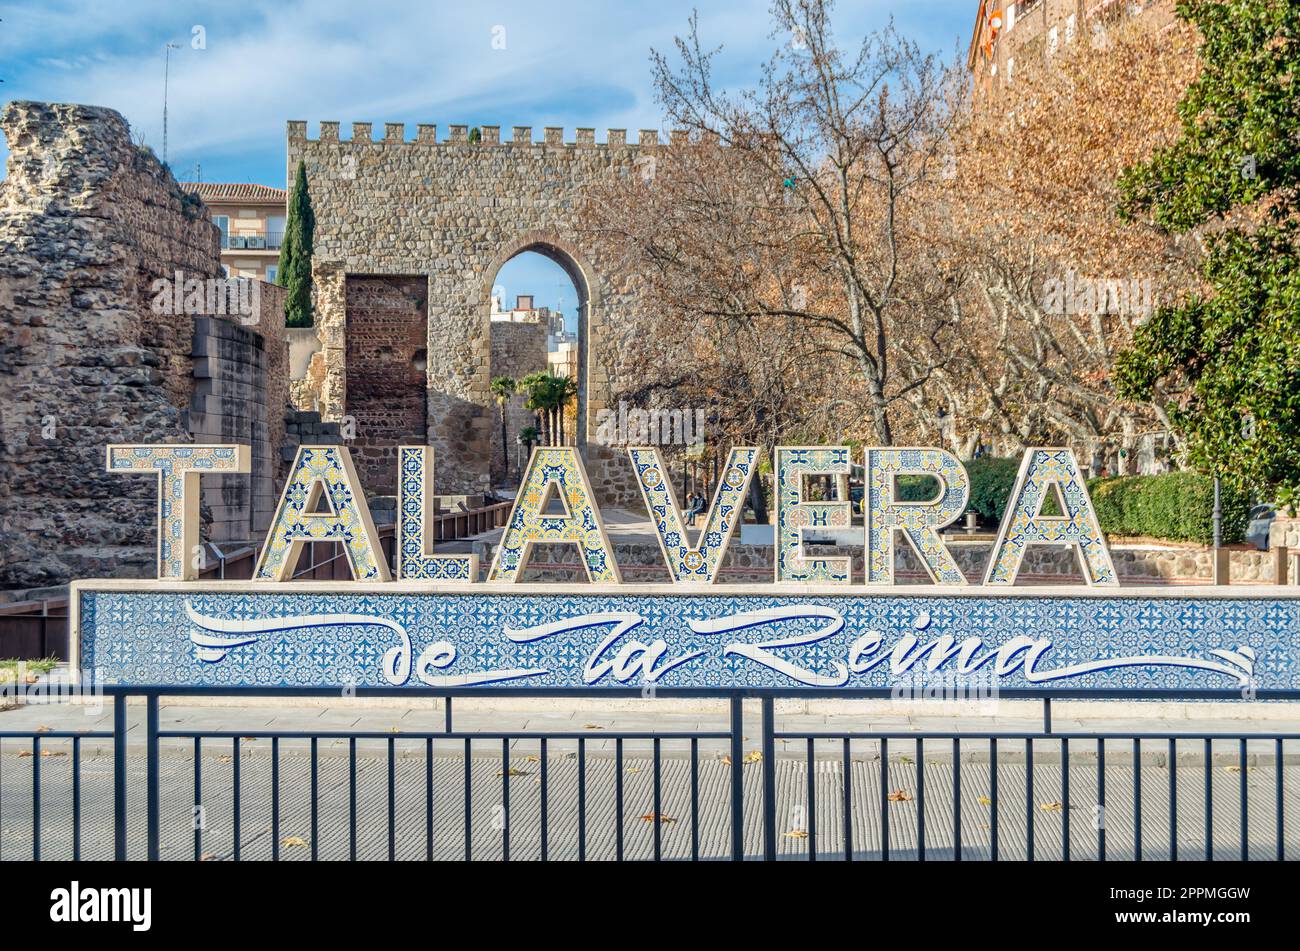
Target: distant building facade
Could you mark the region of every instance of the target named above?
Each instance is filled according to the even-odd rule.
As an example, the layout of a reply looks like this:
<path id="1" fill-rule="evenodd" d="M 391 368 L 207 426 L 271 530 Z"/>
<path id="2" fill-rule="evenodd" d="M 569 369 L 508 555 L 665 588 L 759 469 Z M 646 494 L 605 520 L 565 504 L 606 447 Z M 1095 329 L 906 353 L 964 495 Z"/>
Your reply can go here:
<path id="1" fill-rule="evenodd" d="M 1136 21 L 1145 29 L 1157 32 L 1170 26 L 1175 18 L 1175 0 L 1021 0 L 1014 2 L 999 0 L 979 0 L 976 18 L 968 52 L 968 62 L 977 95 L 986 102 L 1009 92 L 1016 78 L 1061 50 L 1077 42 L 1087 42 L 1095 49 L 1104 49 L 1106 28 L 1124 21 Z"/>
<path id="2" fill-rule="evenodd" d="M 255 278 L 271 283 L 276 281 L 280 249 L 286 225 L 287 190 L 257 184 L 200 182 L 181 184 L 182 189 L 197 194 L 210 210 L 212 221 L 221 231 L 221 263 L 228 276 Z"/>

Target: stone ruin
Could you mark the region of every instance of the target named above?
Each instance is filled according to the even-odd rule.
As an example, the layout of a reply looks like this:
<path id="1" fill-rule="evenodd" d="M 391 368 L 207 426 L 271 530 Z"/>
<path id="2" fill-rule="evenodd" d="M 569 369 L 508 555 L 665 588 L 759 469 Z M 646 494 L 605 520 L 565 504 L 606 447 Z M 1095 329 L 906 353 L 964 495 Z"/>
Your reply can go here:
<path id="1" fill-rule="evenodd" d="M 7 177 L 0 185 L 0 590 L 60 584 L 75 576 L 151 575 L 154 569 L 157 487 L 149 477 L 105 474 L 105 445 L 134 442 L 243 442 L 252 445 L 253 472 L 203 480 L 204 537 L 218 543 L 256 538 L 267 529 L 282 482 L 288 384 L 282 289 L 254 281 L 252 312 L 226 316 L 159 313 L 155 281 L 220 279 L 219 234 L 198 198 L 184 193 L 152 152 L 133 143 L 126 120 L 110 108 L 19 101 L 7 105 L 0 120 L 10 148 Z"/>
<path id="2" fill-rule="evenodd" d="M 578 129 L 574 142 L 565 142 L 563 130 L 549 127 L 537 142 L 530 127 L 514 127 L 510 141 L 502 141 L 498 126 L 482 127 L 480 141 L 470 141 L 466 125 L 451 125 L 449 138 L 439 141 L 435 125 L 419 125 L 412 141 L 401 123 L 384 124 L 382 139 L 374 136 L 371 122 L 352 123 L 351 140 L 340 140 L 338 122 L 321 121 L 318 138 L 308 138 L 306 121 L 288 122 L 287 175 L 291 183 L 299 161 L 305 164 L 316 222 L 313 261 L 316 325 L 323 349 L 315 398 L 325 419 L 355 422 L 353 453 L 368 493 L 392 494 L 397 443 L 424 441 L 435 450 L 438 494 L 479 498 L 490 489 L 492 465 L 500 466 L 499 422 L 489 380 L 512 361 L 493 351 L 490 315 L 493 282 L 501 266 L 521 252 L 534 251 L 552 258 L 568 273 L 578 293 L 579 387 L 576 440 L 601 503 L 641 508 L 640 496 L 626 456 L 595 441 L 597 412 L 617 405 L 619 393 L 637 388 L 624 364 L 636 345 L 635 318 L 641 306 L 630 275 L 602 254 L 579 225 L 585 187 L 601 178 L 638 174 L 638 165 L 660 145 L 656 131 L 642 131 L 636 144 L 628 143 L 625 130 L 610 130 L 601 144 L 592 129 Z"/>

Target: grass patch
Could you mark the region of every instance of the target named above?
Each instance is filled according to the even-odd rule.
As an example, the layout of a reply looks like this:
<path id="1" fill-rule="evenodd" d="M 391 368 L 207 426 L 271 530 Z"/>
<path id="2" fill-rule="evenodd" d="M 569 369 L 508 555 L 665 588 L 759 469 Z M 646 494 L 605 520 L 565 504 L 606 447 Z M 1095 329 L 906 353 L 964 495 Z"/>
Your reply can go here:
<path id="1" fill-rule="evenodd" d="M 52 657 L 37 659 L 29 659 L 25 661 L 0 659 L 0 683 L 6 683 L 14 681 L 17 676 L 20 663 L 25 664 L 27 673 L 45 674 L 55 668 L 59 662 L 56 658 Z"/>

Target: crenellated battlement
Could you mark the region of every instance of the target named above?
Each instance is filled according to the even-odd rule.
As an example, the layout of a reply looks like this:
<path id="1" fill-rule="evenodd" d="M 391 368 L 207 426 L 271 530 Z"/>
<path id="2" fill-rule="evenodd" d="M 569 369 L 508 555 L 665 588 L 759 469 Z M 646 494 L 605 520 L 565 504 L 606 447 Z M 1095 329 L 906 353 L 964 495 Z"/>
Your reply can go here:
<path id="1" fill-rule="evenodd" d="M 445 137 L 440 138 L 437 124 L 416 124 L 414 137 L 409 139 L 406 123 L 382 123 L 382 135 L 377 136 L 374 122 L 351 122 L 350 138 L 345 139 L 340 136 L 341 122 L 334 120 L 321 120 L 317 138 L 308 138 L 308 123 L 304 120 L 290 120 L 287 124 L 287 136 L 291 144 L 303 145 L 312 143 L 420 146 L 461 146 L 477 148 L 507 147 L 548 148 L 592 148 L 601 149 L 652 148 L 661 144 L 658 129 L 638 130 L 636 142 L 629 142 L 627 129 L 607 129 L 604 141 L 597 142 L 595 128 L 576 128 L 572 140 L 566 140 L 566 130 L 560 127 L 544 127 L 540 140 L 535 138 L 532 126 L 512 126 L 509 139 L 503 139 L 501 127 L 494 125 L 480 125 L 481 141 L 471 142 L 469 138 L 470 125 L 456 124 L 448 125 Z M 669 141 L 679 142 L 685 133 L 674 131 Z"/>

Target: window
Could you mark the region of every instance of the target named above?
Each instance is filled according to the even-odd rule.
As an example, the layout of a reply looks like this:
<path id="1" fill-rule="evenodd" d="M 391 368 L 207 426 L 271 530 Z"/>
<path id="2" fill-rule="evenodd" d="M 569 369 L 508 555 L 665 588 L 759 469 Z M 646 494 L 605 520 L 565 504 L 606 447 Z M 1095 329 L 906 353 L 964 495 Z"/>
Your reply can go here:
<path id="1" fill-rule="evenodd" d="M 266 268 L 265 277 L 265 281 L 268 283 L 275 283 L 278 272 L 278 266 L 274 265 L 271 265 Z"/>
<path id="2" fill-rule="evenodd" d="M 1065 34 L 1065 41 L 1068 45 L 1074 41 L 1076 34 L 1076 15 L 1072 14 L 1066 19 Z"/>
<path id="3" fill-rule="evenodd" d="M 1048 54 L 1053 54 L 1057 51 L 1059 43 L 1059 32 L 1058 28 L 1054 26 L 1050 30 L 1048 34 Z"/>
<path id="4" fill-rule="evenodd" d="M 285 230 L 286 224 L 286 218 L 283 216 L 267 216 L 265 225 L 267 246 L 269 249 L 280 248 Z"/>
<path id="5" fill-rule="evenodd" d="M 212 218 L 213 223 L 219 228 L 221 235 L 220 247 L 224 249 L 228 247 L 229 227 L 229 217 L 226 215 L 214 215 Z"/>
<path id="6" fill-rule="evenodd" d="M 1005 77 L 1008 84 L 1012 82 L 1014 71 L 1014 58 L 1008 58 L 1006 65 L 1006 70 Z"/>

